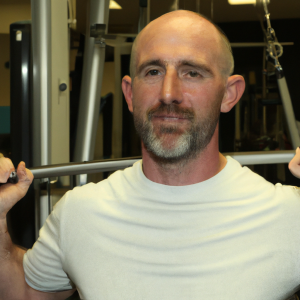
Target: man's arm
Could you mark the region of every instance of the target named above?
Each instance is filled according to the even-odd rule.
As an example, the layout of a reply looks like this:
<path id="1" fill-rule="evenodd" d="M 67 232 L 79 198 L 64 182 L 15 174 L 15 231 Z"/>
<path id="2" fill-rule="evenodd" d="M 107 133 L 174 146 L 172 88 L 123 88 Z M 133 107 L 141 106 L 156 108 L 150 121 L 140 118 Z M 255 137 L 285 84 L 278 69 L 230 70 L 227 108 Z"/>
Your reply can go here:
<path id="1" fill-rule="evenodd" d="M 65 299 L 73 294 L 74 289 L 69 291 L 54 293 L 49 293 L 37 291 L 28 286 L 25 280 L 23 265 L 23 256 L 26 251 L 13 244 L 7 229 L 6 216 L 8 212 L 20 199 L 24 197 L 33 179 L 33 175 L 29 170 L 25 168 L 25 164 L 21 162 L 18 167 L 17 172 L 20 181 L 16 184 L 7 184 L 0 186 L 0 300 L 7 300 L 11 299 L 26 300 L 30 299 L 37 300 Z M 11 172 L 15 170 L 12 162 L 8 159 L 0 156 L 0 183 L 6 182 Z"/>

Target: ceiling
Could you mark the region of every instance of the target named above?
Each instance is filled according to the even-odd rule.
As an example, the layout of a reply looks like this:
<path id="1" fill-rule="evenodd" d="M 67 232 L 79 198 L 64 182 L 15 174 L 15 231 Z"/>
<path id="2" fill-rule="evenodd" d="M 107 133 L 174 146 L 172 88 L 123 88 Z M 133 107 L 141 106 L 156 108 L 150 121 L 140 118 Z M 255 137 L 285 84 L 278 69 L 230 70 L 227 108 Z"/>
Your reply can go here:
<path id="1" fill-rule="evenodd" d="M 210 18 L 216 23 L 227 22 L 252 21 L 258 20 L 256 9 L 254 5 L 229 5 L 227 0 L 150 0 L 150 19 L 152 20 L 163 14 L 172 10 L 172 8 L 177 7 L 180 9 L 186 9 L 199 12 Z M 122 6 L 123 10 L 110 10 L 109 21 L 109 31 L 116 33 L 136 33 L 139 16 L 139 0 L 115 0 Z M 270 0 L 270 3 L 268 7 L 271 15 L 271 20 L 277 19 L 300 18 L 300 0 Z M 78 31 L 85 32 L 86 20 L 86 12 L 87 0 L 76 0 L 77 4 L 77 17 Z M 30 4 L 30 0 L 0 0 L 0 5 L 7 5 Z"/>
<path id="2" fill-rule="evenodd" d="M 150 0 L 150 19 L 152 20 L 167 12 L 171 11 L 174 4 L 181 9 L 186 9 L 199 12 L 210 18 L 216 23 L 227 22 L 252 21 L 258 21 L 257 11 L 258 9 L 253 5 L 229 5 L 227 0 Z M 139 0 L 116 0 L 122 6 L 123 10 L 110 10 L 109 21 L 109 28 L 111 32 L 122 32 L 133 33 L 137 32 L 137 27 L 139 16 Z M 300 18 L 300 0 L 270 0 L 268 7 L 272 19 Z M 81 0 L 77 0 L 77 3 L 87 1 Z"/>

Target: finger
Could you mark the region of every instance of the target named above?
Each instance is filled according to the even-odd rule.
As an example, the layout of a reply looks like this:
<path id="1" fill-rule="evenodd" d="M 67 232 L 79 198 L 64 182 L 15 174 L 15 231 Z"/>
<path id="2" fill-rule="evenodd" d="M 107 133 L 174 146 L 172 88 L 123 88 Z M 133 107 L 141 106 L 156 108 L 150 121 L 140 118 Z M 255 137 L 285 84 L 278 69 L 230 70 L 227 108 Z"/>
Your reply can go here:
<path id="1" fill-rule="evenodd" d="M 300 178 L 300 151 L 299 146 L 296 150 L 296 153 L 292 160 L 290 161 L 289 166 L 288 166 L 292 174 L 297 177 Z"/>
<path id="2" fill-rule="evenodd" d="M 296 150 L 295 154 L 294 156 L 290 162 L 292 165 L 296 165 L 300 164 L 300 155 L 299 146 Z"/>
<path id="3" fill-rule="evenodd" d="M 17 169 L 17 173 L 19 180 L 20 183 L 26 183 L 26 185 L 30 185 L 34 177 L 32 173 L 29 169 L 26 168 L 25 162 L 21 161 L 23 162 L 20 162 Z"/>
<path id="4" fill-rule="evenodd" d="M 12 171 L 16 170 L 15 169 L 13 164 L 9 158 L 1 157 L 0 160 L 0 183 L 5 183 L 9 177 Z"/>

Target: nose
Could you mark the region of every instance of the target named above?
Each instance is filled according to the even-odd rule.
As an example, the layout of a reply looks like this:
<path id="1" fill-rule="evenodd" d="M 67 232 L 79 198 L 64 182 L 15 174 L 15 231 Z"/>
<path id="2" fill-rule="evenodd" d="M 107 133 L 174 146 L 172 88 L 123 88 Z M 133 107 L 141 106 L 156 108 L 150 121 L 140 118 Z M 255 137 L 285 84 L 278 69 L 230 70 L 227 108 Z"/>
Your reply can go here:
<path id="1" fill-rule="evenodd" d="M 179 78 L 176 70 L 175 69 L 169 70 L 171 69 L 167 69 L 167 70 L 162 83 L 161 96 L 161 97 L 160 101 L 165 104 L 171 104 L 171 103 L 175 104 L 179 104 L 183 101 L 182 88 L 180 78 Z"/>

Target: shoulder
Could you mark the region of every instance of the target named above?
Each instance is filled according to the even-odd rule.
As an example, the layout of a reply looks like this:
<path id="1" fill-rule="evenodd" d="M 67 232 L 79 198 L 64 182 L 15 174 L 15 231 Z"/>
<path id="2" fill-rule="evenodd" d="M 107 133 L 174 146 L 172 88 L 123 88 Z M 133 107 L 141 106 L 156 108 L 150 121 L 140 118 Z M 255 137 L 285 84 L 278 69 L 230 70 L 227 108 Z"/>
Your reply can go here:
<path id="1" fill-rule="evenodd" d="M 270 188 L 274 185 L 261 176 L 251 170 L 246 166 L 242 166 L 238 161 L 228 156 L 227 157 L 226 174 L 224 174 L 226 177 L 226 181 L 227 183 L 235 185 L 235 189 L 246 189 L 250 187 L 251 186 L 255 190 L 268 187 Z"/>
<path id="2" fill-rule="evenodd" d="M 283 185 L 279 183 L 275 184 L 275 185 L 256 173 L 251 170 L 247 167 L 239 165 L 239 162 L 230 157 L 226 159 L 228 159 L 231 176 L 229 176 L 228 181 L 234 188 L 231 190 L 232 194 L 236 194 L 243 195 L 247 194 L 253 198 L 257 197 L 261 198 L 262 197 L 266 199 L 276 199 L 286 204 L 288 203 L 293 203 L 300 206 L 300 189 L 296 187 L 287 185 Z"/>
<path id="3" fill-rule="evenodd" d="M 86 209 L 87 205 L 91 206 L 95 205 L 99 205 L 99 201 L 112 201 L 118 198 L 126 192 L 126 190 L 132 189 L 132 184 L 136 183 L 137 179 L 139 175 L 139 169 L 141 165 L 141 161 L 139 161 L 131 167 L 121 170 L 115 172 L 106 179 L 101 181 L 97 183 L 89 183 L 85 185 L 80 187 L 76 187 L 72 190 L 68 191 L 55 206 L 55 209 L 57 212 L 63 210 L 74 210 L 74 208 L 81 209 Z"/>

